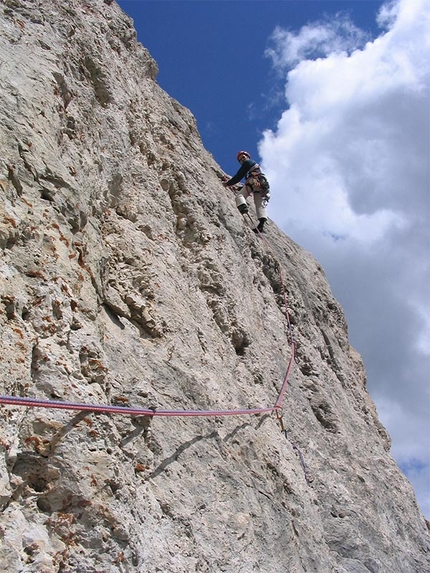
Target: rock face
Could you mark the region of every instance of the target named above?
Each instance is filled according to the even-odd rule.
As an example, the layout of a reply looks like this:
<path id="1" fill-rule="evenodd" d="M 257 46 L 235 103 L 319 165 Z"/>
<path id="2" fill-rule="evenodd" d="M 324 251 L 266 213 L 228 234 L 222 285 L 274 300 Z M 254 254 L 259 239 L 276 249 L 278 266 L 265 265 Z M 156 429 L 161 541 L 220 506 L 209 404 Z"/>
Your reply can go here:
<path id="1" fill-rule="evenodd" d="M 14 572 L 121 572 L 420 573 L 430 572 L 429 535 L 411 487 L 389 454 L 390 442 L 366 390 L 362 361 L 349 344 L 344 316 L 317 262 L 269 222 L 266 242 L 255 236 L 237 211 L 231 194 L 219 183 L 220 168 L 203 146 L 192 114 L 156 85 L 157 65 L 138 41 L 131 21 L 114 2 L 106 0 L 3 0 L 0 6 L 0 278 L 0 394 L 56 400 L 148 408 L 213 410 L 274 405 L 291 355 L 279 269 L 284 277 L 297 353 L 284 400 L 284 421 L 292 442 L 286 440 L 274 415 L 154 418 L 6 406 L 0 406 L 0 570 Z M 307 464 L 305 473 L 294 442 Z"/>

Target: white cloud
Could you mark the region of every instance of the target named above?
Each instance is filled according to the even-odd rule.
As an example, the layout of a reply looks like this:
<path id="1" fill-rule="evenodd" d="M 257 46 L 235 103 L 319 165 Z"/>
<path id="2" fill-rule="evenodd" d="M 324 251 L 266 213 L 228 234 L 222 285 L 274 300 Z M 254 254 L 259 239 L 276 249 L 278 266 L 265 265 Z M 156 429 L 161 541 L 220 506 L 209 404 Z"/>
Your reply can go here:
<path id="1" fill-rule="evenodd" d="M 400 0 L 382 7 L 377 22 L 386 29 L 378 38 L 365 43 L 364 35 L 342 16 L 329 23 L 309 24 L 296 33 L 277 29 L 271 39 L 272 44 L 268 53 L 279 72 L 285 74 L 285 108 L 274 131 L 266 131 L 259 147 L 264 169 L 271 181 L 272 195 L 269 213 L 283 230 L 315 255 L 325 268 L 335 295 L 345 307 L 352 342 L 363 355 L 369 379 L 369 389 L 377 405 L 380 416 L 393 438 L 393 453 L 414 484 L 423 510 L 430 516 L 428 489 L 430 482 L 430 450 L 427 439 L 430 431 L 429 360 L 430 319 L 428 285 L 430 281 L 430 224 L 429 209 L 430 187 L 429 165 L 430 155 L 430 4 L 424 0 Z"/>
<path id="2" fill-rule="evenodd" d="M 293 32 L 277 27 L 273 33 L 271 40 L 273 46 L 267 49 L 266 54 L 271 57 L 276 67 L 281 70 L 298 63 L 306 58 L 311 58 L 349 51 L 362 45 L 366 38 L 366 34 L 354 25 L 348 17 L 340 12 L 335 18 L 331 17 L 324 21 L 303 26 L 299 33 Z M 390 14 L 385 17 L 389 20 Z"/>

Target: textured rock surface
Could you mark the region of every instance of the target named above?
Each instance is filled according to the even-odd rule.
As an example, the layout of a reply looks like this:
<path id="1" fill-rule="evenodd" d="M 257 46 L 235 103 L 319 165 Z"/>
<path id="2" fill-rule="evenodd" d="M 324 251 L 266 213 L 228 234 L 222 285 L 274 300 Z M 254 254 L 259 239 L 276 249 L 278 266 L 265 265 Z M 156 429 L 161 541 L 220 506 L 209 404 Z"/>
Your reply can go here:
<path id="1" fill-rule="evenodd" d="M 0 412 L 0 569 L 9 572 L 254 572 L 421 573 L 430 571 L 429 536 L 411 487 L 389 454 L 390 442 L 367 393 L 362 360 L 349 345 L 343 312 L 332 296 L 320 265 L 270 223 L 268 235 L 272 251 L 248 229 L 218 178 L 219 168 L 203 147 L 192 114 L 163 92 L 156 83 L 157 65 L 136 39 L 131 20 L 110 0 L 3 0 L 0 6 L 0 329 L 1 343 L 0 394 L 72 401 L 176 409 L 219 409 L 273 405 L 282 382 L 290 356 L 277 260 L 285 278 L 298 353 L 283 406 L 289 435 L 303 453 L 312 483 L 307 485 L 300 460 L 273 416 L 214 418 L 155 418 L 149 428 L 146 419 L 2 406 Z"/>

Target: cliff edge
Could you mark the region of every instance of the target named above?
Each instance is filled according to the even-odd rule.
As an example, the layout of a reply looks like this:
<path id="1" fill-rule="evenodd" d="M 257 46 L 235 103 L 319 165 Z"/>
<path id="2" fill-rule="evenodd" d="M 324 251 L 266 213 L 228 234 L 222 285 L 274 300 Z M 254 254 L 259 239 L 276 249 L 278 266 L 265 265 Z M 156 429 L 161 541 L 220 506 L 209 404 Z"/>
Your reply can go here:
<path id="1" fill-rule="evenodd" d="M 3 0 L 0 6 L 0 394 L 69 402 L 171 410 L 218 410 L 272 406 L 277 398 L 292 354 L 282 292 L 285 285 L 296 354 L 283 405 L 287 440 L 274 414 L 231 416 L 154 418 L 0 405 L 0 569 L 10 572 L 122 572 L 419 573 L 430 572 L 429 534 L 411 487 L 390 454 L 390 440 L 369 397 L 362 360 L 349 344 L 346 321 L 318 262 L 269 222 L 265 242 L 255 236 L 237 211 L 231 193 L 219 183 L 220 168 L 204 148 L 193 115 L 156 85 L 157 64 L 137 41 L 132 22 L 112 0 Z"/>

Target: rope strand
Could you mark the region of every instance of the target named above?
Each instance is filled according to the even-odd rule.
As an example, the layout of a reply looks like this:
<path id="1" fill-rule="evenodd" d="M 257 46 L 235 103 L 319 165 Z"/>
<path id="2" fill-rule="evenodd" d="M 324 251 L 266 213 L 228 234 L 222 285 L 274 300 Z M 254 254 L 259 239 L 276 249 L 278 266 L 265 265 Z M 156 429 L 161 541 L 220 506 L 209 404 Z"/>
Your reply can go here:
<path id="1" fill-rule="evenodd" d="M 169 417 L 223 416 L 244 415 L 267 413 L 275 411 L 278 407 L 277 405 L 269 407 L 229 410 L 162 410 L 138 408 L 110 405 L 100 405 L 62 401 L 12 396 L 0 396 L 0 404 L 31 407 L 36 408 L 50 408 L 57 409 L 86 411 L 96 413 L 103 413 L 120 414 L 132 416 Z"/>

